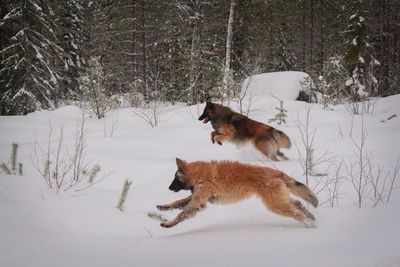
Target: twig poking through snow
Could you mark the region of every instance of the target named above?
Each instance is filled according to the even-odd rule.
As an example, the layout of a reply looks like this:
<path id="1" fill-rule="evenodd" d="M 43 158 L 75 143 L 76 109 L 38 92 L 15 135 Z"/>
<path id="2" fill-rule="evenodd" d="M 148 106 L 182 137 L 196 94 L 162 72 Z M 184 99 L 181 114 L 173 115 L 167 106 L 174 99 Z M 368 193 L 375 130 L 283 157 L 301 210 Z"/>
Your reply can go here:
<path id="1" fill-rule="evenodd" d="M 125 202 L 127 198 L 128 192 L 132 183 L 132 181 L 129 181 L 127 178 L 124 183 L 124 184 L 117 206 L 118 209 L 123 212 L 125 208 L 124 207 Z"/>
<path id="2" fill-rule="evenodd" d="M 156 212 L 148 212 L 147 216 L 148 214 L 148 218 L 149 217 L 152 219 L 162 222 L 167 222 L 168 220 L 162 215 Z"/>

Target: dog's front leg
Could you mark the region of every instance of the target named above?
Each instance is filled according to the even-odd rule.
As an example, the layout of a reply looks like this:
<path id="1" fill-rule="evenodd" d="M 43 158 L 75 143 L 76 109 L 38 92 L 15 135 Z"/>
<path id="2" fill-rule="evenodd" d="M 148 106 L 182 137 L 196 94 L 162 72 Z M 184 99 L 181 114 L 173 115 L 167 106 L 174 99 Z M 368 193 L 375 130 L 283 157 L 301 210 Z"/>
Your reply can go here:
<path id="1" fill-rule="evenodd" d="M 206 204 L 209 198 L 209 196 L 208 192 L 202 191 L 204 192 L 195 192 L 192 196 L 192 198 L 188 204 L 184 207 L 182 212 L 179 213 L 175 219 L 165 222 L 159 224 L 163 227 L 168 228 L 172 227 L 181 222 L 189 218 L 194 217 L 197 212 L 206 207 Z"/>
<path id="2" fill-rule="evenodd" d="M 212 131 L 211 134 L 211 140 L 214 145 L 216 141 L 219 145 L 223 145 L 222 144 L 221 142 L 216 140 L 216 138 L 219 134 L 218 132 L 214 131 Z"/>
<path id="3" fill-rule="evenodd" d="M 160 211 L 175 209 L 183 209 L 190 201 L 192 197 L 192 195 L 191 195 L 187 197 L 186 198 L 175 201 L 169 204 L 163 205 L 157 205 L 157 209 L 162 210 Z"/>
<path id="4" fill-rule="evenodd" d="M 228 124 L 223 124 L 225 125 L 221 125 L 218 129 L 218 131 L 213 134 L 212 133 L 212 138 L 213 142 L 217 142 L 218 144 L 222 145 L 223 142 L 232 140 L 234 137 L 236 133 L 236 131 L 234 127 L 232 125 Z"/>
<path id="5" fill-rule="evenodd" d="M 186 206 L 181 213 L 178 214 L 176 218 L 170 221 L 163 223 L 160 224 L 162 227 L 169 228 L 174 226 L 182 221 L 195 216 L 195 215 L 200 209 L 200 208 L 192 206 Z"/>

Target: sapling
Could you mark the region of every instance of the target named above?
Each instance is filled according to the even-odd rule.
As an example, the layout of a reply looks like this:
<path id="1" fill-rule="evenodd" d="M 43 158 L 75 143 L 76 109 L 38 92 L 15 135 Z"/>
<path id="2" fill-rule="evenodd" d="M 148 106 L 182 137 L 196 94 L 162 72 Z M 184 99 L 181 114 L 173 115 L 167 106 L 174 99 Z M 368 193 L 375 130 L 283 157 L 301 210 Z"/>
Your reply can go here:
<path id="1" fill-rule="evenodd" d="M 99 166 L 93 166 L 90 159 L 89 161 L 86 156 L 87 154 L 87 129 L 85 126 L 86 120 L 84 112 L 82 112 L 81 119 L 76 123 L 75 134 L 73 141 L 72 150 L 68 151 L 68 147 L 65 145 L 63 135 L 63 127 L 60 128 L 60 134 L 54 138 L 53 134 L 53 130 L 50 123 L 49 128 L 47 146 L 42 147 L 36 139 L 35 136 L 32 161 L 34 166 L 43 178 L 49 188 L 55 188 L 57 192 L 70 190 L 72 188 L 77 191 L 83 191 L 101 180 L 98 176 L 100 170 Z M 88 181 L 87 185 L 80 186 L 83 181 Z"/>
<path id="2" fill-rule="evenodd" d="M 78 81 L 79 83 L 80 93 L 85 101 L 87 101 L 90 106 L 91 111 L 99 120 L 105 116 L 105 112 L 109 109 L 115 108 L 118 104 L 116 99 L 111 98 L 107 95 L 107 91 L 104 85 L 105 75 L 102 66 L 98 57 L 93 57 L 88 60 L 87 68 L 85 73 L 79 77 Z"/>
<path id="3" fill-rule="evenodd" d="M 351 157 L 355 160 L 349 159 L 348 161 L 344 161 L 344 165 L 348 179 L 352 183 L 353 187 L 357 194 L 357 199 L 358 207 L 361 208 L 364 201 L 368 196 L 371 191 L 370 188 L 370 182 L 365 174 L 367 171 L 368 164 L 367 161 L 369 156 L 371 155 L 367 148 L 367 141 L 366 143 L 368 133 L 366 128 L 364 124 L 364 118 L 362 115 L 361 120 L 361 132 L 360 141 L 358 142 L 352 137 L 350 138 L 355 148 L 353 152 L 355 154 Z"/>
<path id="4" fill-rule="evenodd" d="M 309 148 L 305 148 L 307 149 L 306 158 L 306 164 L 308 167 L 308 173 L 311 174 L 312 174 L 314 165 L 313 157 L 314 149 L 310 147 L 307 147 Z"/>
<path id="5" fill-rule="evenodd" d="M 18 144 L 14 143 L 12 143 L 12 146 L 10 160 L 7 164 L 3 162 L 3 163 L 0 164 L 0 169 L 4 172 L 9 175 L 15 175 L 17 172 L 17 158 Z M 18 163 L 18 167 L 19 165 L 19 164 L 23 165 L 21 164 L 23 163 Z M 22 166 L 21 168 L 22 171 Z M 18 172 L 21 173 L 23 172 Z"/>
<path id="6" fill-rule="evenodd" d="M 306 104 L 305 109 L 306 113 L 304 117 L 304 122 L 300 120 L 299 114 L 297 117 L 297 123 L 301 138 L 301 145 L 295 144 L 299 155 L 301 167 L 303 168 L 305 177 L 306 185 L 308 185 L 309 181 L 309 176 L 325 176 L 328 174 L 324 173 L 316 172 L 315 169 L 318 165 L 328 162 L 332 159 L 331 153 L 328 151 L 326 151 L 318 157 L 314 157 L 314 142 L 316 135 L 316 128 L 311 126 L 311 105 Z"/>
<path id="7" fill-rule="evenodd" d="M 14 173 L 16 172 L 17 160 L 17 154 L 18 148 L 18 144 L 14 143 L 12 143 L 11 160 L 10 158 L 11 165 L 11 169 L 13 172 Z"/>
<path id="8" fill-rule="evenodd" d="M 274 122 L 276 121 L 279 125 L 283 123 L 286 123 L 287 113 L 287 109 L 286 111 L 283 107 L 283 102 L 284 101 L 280 100 L 280 107 L 275 107 L 278 111 L 274 118 L 270 119 L 269 122 Z"/>
<path id="9" fill-rule="evenodd" d="M 22 163 L 18 163 L 18 173 L 21 177 L 23 174 L 23 164 Z"/>
<path id="10" fill-rule="evenodd" d="M 6 174 L 11 175 L 11 171 L 10 170 L 5 163 L 1 163 L 0 166 L 1 170 L 3 170 Z"/>
<path id="11" fill-rule="evenodd" d="M 50 168 L 51 162 L 52 161 L 46 160 L 44 164 L 43 171 L 43 177 L 49 181 L 50 179 L 50 175 L 49 177 L 50 172 Z"/>
<path id="12" fill-rule="evenodd" d="M 89 174 L 88 182 L 91 184 L 93 184 L 94 181 L 99 172 L 100 172 L 101 168 L 100 166 L 96 164 L 91 170 Z"/>
<path id="13" fill-rule="evenodd" d="M 158 221 L 163 222 L 169 221 L 163 216 L 163 215 L 156 212 L 149 212 L 147 215 L 151 218 Z"/>
<path id="14" fill-rule="evenodd" d="M 125 208 L 124 206 L 128 193 L 130 187 L 132 183 L 132 181 L 129 181 L 127 178 L 124 183 L 122 191 L 118 202 L 117 207 L 119 210 L 123 212 Z"/>

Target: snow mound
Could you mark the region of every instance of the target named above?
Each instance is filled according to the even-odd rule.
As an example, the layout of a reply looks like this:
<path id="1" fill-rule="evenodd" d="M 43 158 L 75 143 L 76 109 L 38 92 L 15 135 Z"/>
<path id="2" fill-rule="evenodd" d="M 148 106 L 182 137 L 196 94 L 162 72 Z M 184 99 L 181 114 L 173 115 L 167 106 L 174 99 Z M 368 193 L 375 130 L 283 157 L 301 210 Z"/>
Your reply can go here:
<path id="1" fill-rule="evenodd" d="M 309 76 L 307 73 L 296 71 L 283 71 L 285 72 L 280 72 L 264 73 L 251 76 L 245 79 L 242 85 L 241 92 L 241 96 L 249 97 L 254 98 L 254 97 L 271 98 L 275 97 L 282 100 L 296 100 L 302 87 L 302 83 L 304 83 Z"/>

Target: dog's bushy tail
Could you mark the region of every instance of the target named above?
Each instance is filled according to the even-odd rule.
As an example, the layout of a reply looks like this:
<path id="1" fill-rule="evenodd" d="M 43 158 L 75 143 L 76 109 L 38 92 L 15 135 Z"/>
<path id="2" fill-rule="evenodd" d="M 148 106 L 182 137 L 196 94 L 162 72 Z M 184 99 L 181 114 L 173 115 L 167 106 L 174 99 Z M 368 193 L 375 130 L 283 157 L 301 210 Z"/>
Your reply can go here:
<path id="1" fill-rule="evenodd" d="M 281 148 L 290 148 L 291 146 L 291 142 L 289 138 L 286 134 L 279 130 L 275 129 L 273 129 L 273 136 L 277 143 L 280 149 Z"/>
<path id="2" fill-rule="evenodd" d="M 308 202 L 315 207 L 319 206 L 318 205 L 318 200 L 314 193 L 305 185 L 303 183 L 299 182 L 292 178 L 288 176 L 285 176 L 284 179 L 286 185 L 289 189 L 291 193 L 303 199 Z"/>

